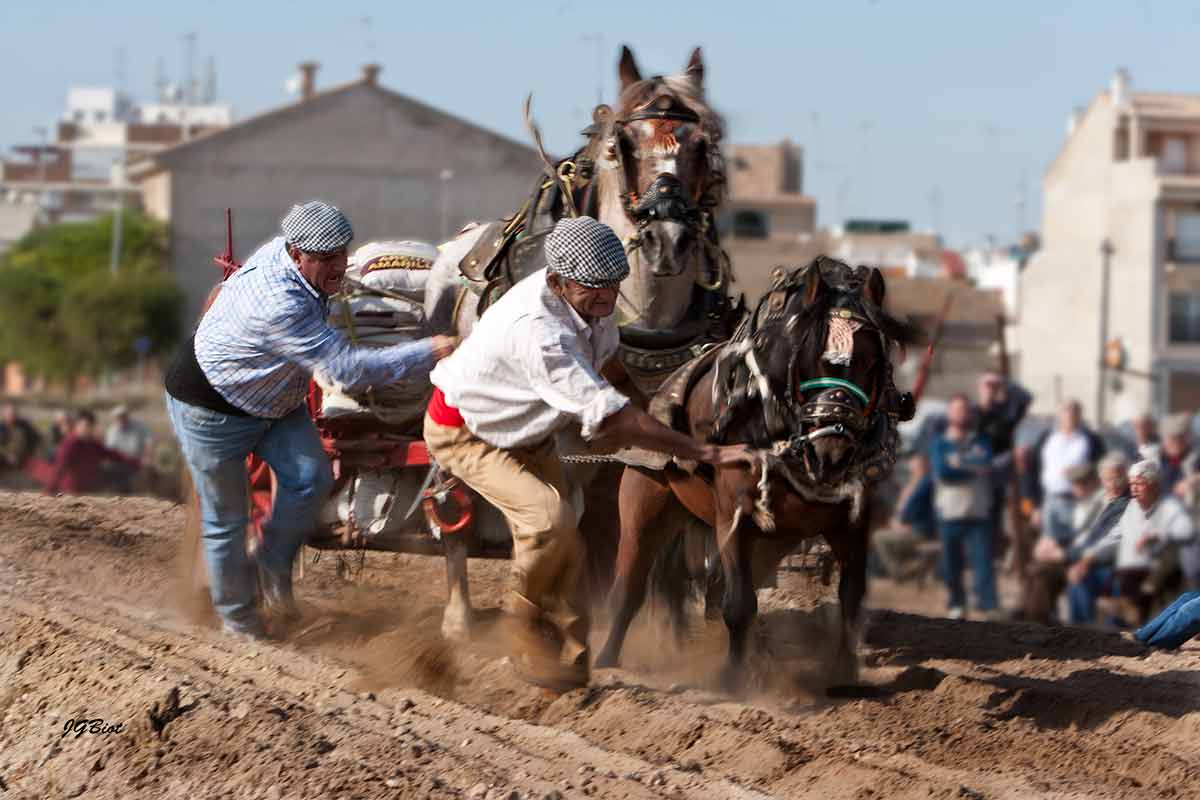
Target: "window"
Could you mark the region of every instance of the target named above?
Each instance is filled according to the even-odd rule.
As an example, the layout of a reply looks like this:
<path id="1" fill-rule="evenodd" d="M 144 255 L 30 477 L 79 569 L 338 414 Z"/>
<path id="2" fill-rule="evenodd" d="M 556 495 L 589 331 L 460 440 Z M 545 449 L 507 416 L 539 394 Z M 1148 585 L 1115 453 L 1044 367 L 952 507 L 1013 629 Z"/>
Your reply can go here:
<path id="1" fill-rule="evenodd" d="M 1170 174 L 1181 174 L 1187 172 L 1187 161 L 1188 141 L 1185 137 L 1173 136 L 1164 139 L 1160 165 L 1161 171 Z"/>
<path id="2" fill-rule="evenodd" d="M 734 238 L 765 239 L 769 237 L 769 227 L 767 214 L 759 211 L 743 209 L 733 212 L 732 225 Z"/>
<path id="3" fill-rule="evenodd" d="M 1200 293 L 1179 291 L 1169 293 L 1169 342 L 1177 344 L 1200 343 Z"/>
<path id="4" fill-rule="evenodd" d="M 1181 262 L 1200 262 L 1200 212 L 1177 211 L 1174 216 L 1174 235 L 1171 242 L 1171 260 Z"/>

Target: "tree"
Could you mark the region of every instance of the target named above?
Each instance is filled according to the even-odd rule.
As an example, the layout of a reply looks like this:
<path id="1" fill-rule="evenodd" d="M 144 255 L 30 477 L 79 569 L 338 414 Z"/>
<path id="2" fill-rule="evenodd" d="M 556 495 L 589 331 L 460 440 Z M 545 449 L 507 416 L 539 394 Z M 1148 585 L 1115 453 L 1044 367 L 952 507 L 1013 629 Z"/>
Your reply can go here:
<path id="1" fill-rule="evenodd" d="M 104 216 L 91 221 L 56 225 L 35 231 L 16 243 L 0 262 L 0 361 L 17 361 L 32 373 L 71 382 L 78 375 L 95 375 L 106 369 L 119 369 L 134 364 L 138 355 L 136 343 L 140 338 L 150 342 L 149 354 L 168 352 L 176 342 L 181 326 L 183 295 L 165 268 L 166 234 L 162 225 L 139 213 L 125 213 L 123 221 L 122 251 L 117 276 L 109 275 L 112 216 Z"/>

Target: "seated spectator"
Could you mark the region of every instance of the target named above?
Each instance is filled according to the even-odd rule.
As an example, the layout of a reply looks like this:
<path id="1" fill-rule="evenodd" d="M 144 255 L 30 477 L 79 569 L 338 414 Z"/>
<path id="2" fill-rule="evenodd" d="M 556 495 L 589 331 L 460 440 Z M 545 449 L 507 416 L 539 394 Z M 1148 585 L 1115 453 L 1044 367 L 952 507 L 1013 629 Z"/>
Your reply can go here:
<path id="1" fill-rule="evenodd" d="M 887 527 L 873 533 L 871 542 L 886 575 L 897 581 L 924 575 L 928 566 L 921 554 L 921 545 L 936 538 L 936 522 L 932 503 L 933 484 L 929 474 L 928 460 L 923 453 L 914 453 L 908 460 L 910 475 L 897 500 L 896 511 L 891 522 Z"/>
<path id="2" fill-rule="evenodd" d="M 1073 492 L 1077 500 L 1074 519 L 1076 535 L 1065 548 L 1050 537 L 1043 536 L 1036 544 L 1024 594 L 1024 617 L 1047 625 L 1054 618 L 1059 596 L 1066 586 L 1068 569 L 1081 558 L 1086 551 L 1105 537 L 1119 520 L 1130 500 L 1127 472 L 1130 463 L 1120 451 L 1108 454 L 1101 461 L 1098 477 L 1089 467 L 1075 467 L 1071 474 Z M 1078 618 L 1073 607 L 1069 619 L 1074 625 L 1090 622 L 1090 618 Z"/>
<path id="3" fill-rule="evenodd" d="M 987 439 L 973 430 L 969 400 L 961 393 L 951 398 L 947 410 L 947 427 L 944 434 L 935 438 L 931 447 L 930 461 L 935 483 L 934 496 L 938 528 L 942 543 L 942 570 L 949 594 L 948 616 L 953 619 L 962 619 L 966 612 L 966 598 L 963 585 L 964 549 L 967 553 L 973 578 L 976 609 L 990 617 L 997 607 L 991 523 L 992 485 L 992 451 Z"/>
<path id="4" fill-rule="evenodd" d="M 1135 609 L 1140 619 L 1145 619 L 1147 608 L 1141 585 L 1150 574 L 1166 545 L 1191 543 L 1195 535 L 1190 516 L 1178 499 L 1162 491 L 1160 467 L 1156 461 L 1141 461 L 1129 469 L 1132 500 L 1109 534 L 1086 550 L 1078 562 L 1071 567 L 1068 577 L 1072 585 L 1068 592 L 1072 608 L 1072 616 L 1090 620 L 1094 615 L 1094 603 L 1097 596 L 1114 594 Z"/>
<path id="5" fill-rule="evenodd" d="M 1166 649 L 1176 649 L 1188 640 L 1200 634 L 1200 591 L 1192 591 L 1183 594 L 1151 621 L 1134 633 L 1135 638 L 1149 646 Z"/>
<path id="6" fill-rule="evenodd" d="M 139 421 L 132 418 L 126 405 L 122 404 L 113 409 L 113 420 L 106 432 L 104 443 L 107 448 L 123 454 L 132 459 L 138 459 L 139 463 L 150 460 L 152 454 L 153 438 L 148 428 Z M 135 487 L 133 482 L 139 470 L 124 463 L 113 462 L 105 471 L 114 490 L 120 494 L 132 494 Z"/>
<path id="7" fill-rule="evenodd" d="M 46 454 L 47 461 L 53 463 L 56 457 L 58 448 L 71 432 L 74 426 L 74 417 L 70 412 L 61 409 L 55 413 L 50 429 Z"/>
<path id="8" fill-rule="evenodd" d="M 12 402 L 4 404 L 0 412 L 0 473 L 11 470 L 23 470 L 30 458 L 36 453 L 42 439 L 31 423 L 19 415 L 16 407 Z"/>
<path id="9" fill-rule="evenodd" d="M 46 493 L 80 494 L 100 491 L 105 488 L 102 467 L 108 463 L 122 463 L 136 468 L 142 462 L 105 447 L 95 436 L 95 417 L 90 411 L 85 410 L 78 413 L 73 431 L 65 438 L 58 448 L 46 487 Z"/>

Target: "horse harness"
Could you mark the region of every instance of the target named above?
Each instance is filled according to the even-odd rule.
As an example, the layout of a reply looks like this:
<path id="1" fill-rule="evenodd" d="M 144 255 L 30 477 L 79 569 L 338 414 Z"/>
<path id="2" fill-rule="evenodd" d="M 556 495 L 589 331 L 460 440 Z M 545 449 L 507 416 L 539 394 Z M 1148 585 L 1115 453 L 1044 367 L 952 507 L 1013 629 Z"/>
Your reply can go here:
<path id="1" fill-rule="evenodd" d="M 759 362 L 773 331 L 782 326 L 792 332 L 799 323 L 799 312 L 785 316 L 788 298 L 799 289 L 806 271 L 797 270 L 788 275 L 777 269 L 772 289 L 737 331 L 717 361 L 712 391 L 717 417 L 710 440 L 721 441 L 735 421 L 744 419 L 758 407 L 773 456 L 786 460 L 802 460 L 813 441 L 830 436 L 842 436 L 857 442 L 844 482 L 874 483 L 884 479 L 894 469 L 898 439 L 897 422 L 910 417 L 911 398 L 902 397 L 895 388 L 890 360 L 884 357 L 870 393 L 848 379 L 833 377 L 804 377 L 798 374 L 800 358 L 794 349 L 789 358 L 786 389 L 778 392 Z M 850 308 L 836 307 L 829 310 L 828 326 L 849 331 L 851 341 L 854 330 L 865 328 L 879 334 L 882 353 L 887 354 L 888 340 L 867 318 Z M 807 269 L 835 266 L 849 271 L 850 281 L 841 288 L 856 289 L 854 271 L 839 262 L 818 258 Z M 849 350 L 826 350 L 822 357 L 829 362 L 843 355 L 849 364 Z"/>

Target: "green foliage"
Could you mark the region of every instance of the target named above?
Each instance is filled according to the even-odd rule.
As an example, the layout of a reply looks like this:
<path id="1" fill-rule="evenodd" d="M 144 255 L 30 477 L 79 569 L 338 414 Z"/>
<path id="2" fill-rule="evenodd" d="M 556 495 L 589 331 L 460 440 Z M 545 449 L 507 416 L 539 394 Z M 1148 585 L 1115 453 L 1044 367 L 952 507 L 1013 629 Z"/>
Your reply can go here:
<path id="1" fill-rule="evenodd" d="M 15 360 L 31 372 L 61 380 L 129 366 L 136 361 L 135 341 L 145 336 L 152 345 L 151 353 L 167 352 L 175 344 L 181 327 L 183 295 L 165 268 L 166 253 L 164 228 L 140 213 L 123 214 L 122 252 L 117 276 L 109 275 L 112 217 L 106 216 L 89 222 L 61 224 L 37 230 L 16 243 L 0 262 L 0 361 Z"/>

